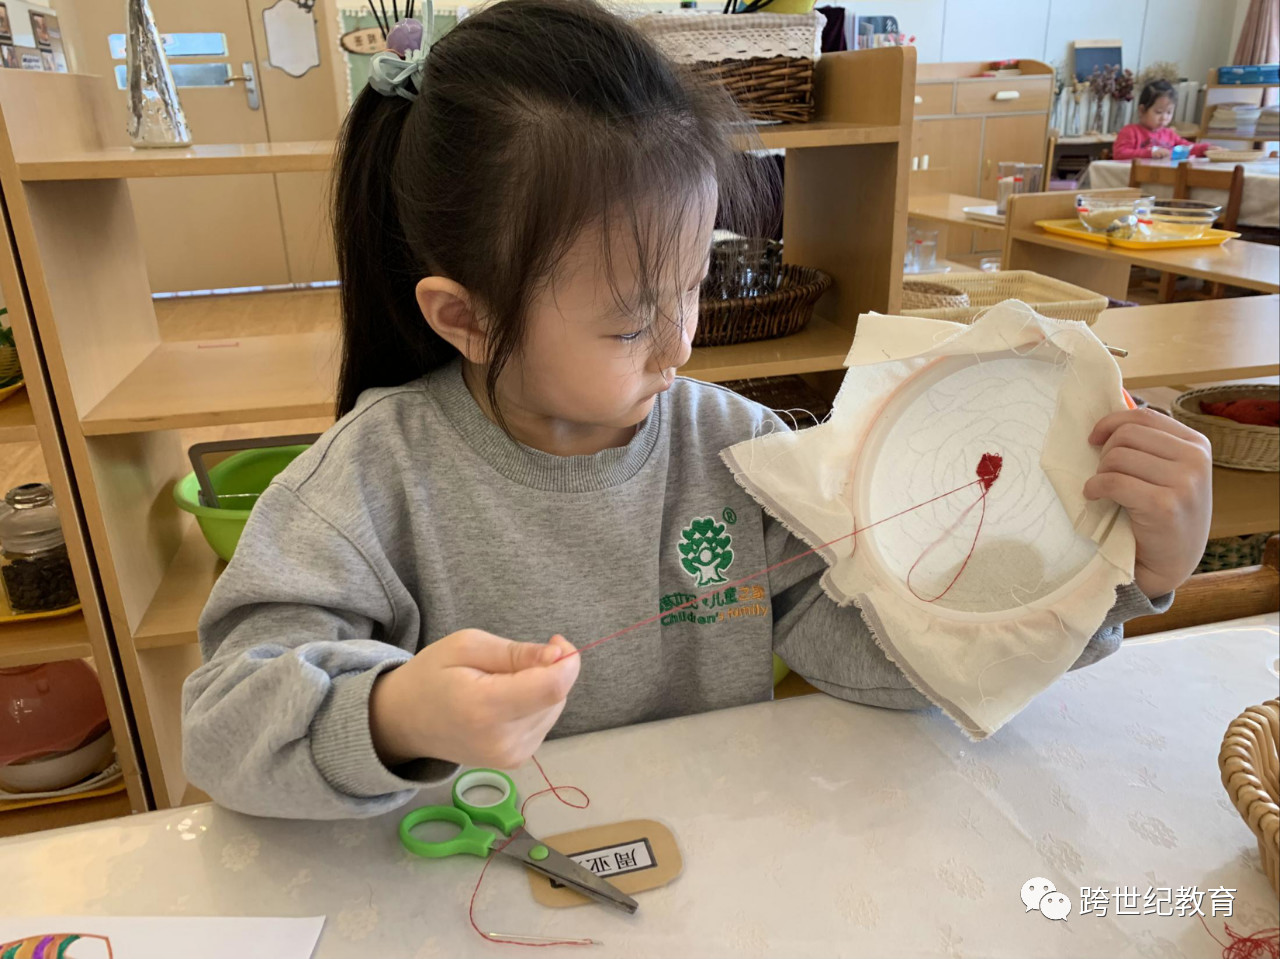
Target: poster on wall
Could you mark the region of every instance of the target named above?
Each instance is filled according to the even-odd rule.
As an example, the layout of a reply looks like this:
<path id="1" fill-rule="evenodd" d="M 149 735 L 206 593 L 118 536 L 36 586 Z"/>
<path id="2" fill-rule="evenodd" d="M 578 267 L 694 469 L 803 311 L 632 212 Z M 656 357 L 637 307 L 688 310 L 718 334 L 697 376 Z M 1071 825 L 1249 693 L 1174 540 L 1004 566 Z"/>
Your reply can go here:
<path id="1" fill-rule="evenodd" d="M 4 3 L 0 3 L 0 43 L 12 44 L 12 30 L 7 7 Z"/>
<path id="2" fill-rule="evenodd" d="M 30 17 L 34 41 L 41 60 L 41 69 L 47 72 L 69 72 L 63 46 L 62 36 L 57 16 L 50 13 L 38 13 L 31 10 Z"/>
<path id="3" fill-rule="evenodd" d="M 40 55 L 40 51 L 33 47 L 16 47 L 15 50 L 19 57 L 21 70 L 44 71 L 43 63 Z"/>
<path id="4" fill-rule="evenodd" d="M 0 43 L 0 64 L 3 68 L 20 69 L 21 67 L 20 59 L 16 50 L 11 43 Z"/>
<path id="5" fill-rule="evenodd" d="M 47 14 L 30 11 L 30 18 L 35 46 L 42 51 L 52 52 L 52 40 L 47 21 Z"/>

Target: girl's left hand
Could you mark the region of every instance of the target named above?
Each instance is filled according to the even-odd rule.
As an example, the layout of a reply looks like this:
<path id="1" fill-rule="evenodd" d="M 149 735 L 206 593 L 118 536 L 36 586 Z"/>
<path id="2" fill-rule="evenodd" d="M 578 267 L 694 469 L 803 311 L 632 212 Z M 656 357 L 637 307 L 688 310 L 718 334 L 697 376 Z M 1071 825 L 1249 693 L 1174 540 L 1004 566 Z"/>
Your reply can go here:
<path id="1" fill-rule="evenodd" d="M 1103 448 L 1098 470 L 1083 486 L 1086 499 L 1110 499 L 1129 511 L 1136 542 L 1135 583 L 1149 597 L 1158 597 L 1178 587 L 1194 570 L 1203 555 L 1208 536 L 1212 504 L 1212 467 L 1210 443 L 1202 434 L 1153 409 L 1141 409 L 1113 413 L 1098 421 L 1088 441 Z"/>

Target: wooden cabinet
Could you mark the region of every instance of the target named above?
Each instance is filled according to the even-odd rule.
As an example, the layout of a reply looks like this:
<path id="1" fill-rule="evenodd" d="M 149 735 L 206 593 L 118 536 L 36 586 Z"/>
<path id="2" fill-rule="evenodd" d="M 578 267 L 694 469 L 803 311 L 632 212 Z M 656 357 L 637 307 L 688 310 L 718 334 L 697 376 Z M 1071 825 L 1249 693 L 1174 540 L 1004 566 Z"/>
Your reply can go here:
<path id="1" fill-rule="evenodd" d="M 1043 114 L 1028 114 L 1024 115 L 989 117 L 985 119 L 982 147 L 979 195 L 995 200 L 997 193 L 998 167 L 999 162 L 1017 162 L 1032 163 L 1043 162 L 1047 132 L 1047 116 Z"/>
<path id="2" fill-rule="evenodd" d="M 995 199 L 998 162 L 1041 162 L 1044 156 L 1053 83 L 1053 68 L 1036 60 L 1022 60 L 1020 77 L 979 77 L 987 65 L 979 62 L 922 64 L 918 67 L 915 91 L 912 154 L 921 164 L 927 154 L 929 170 L 945 170 L 949 193 Z M 949 228 L 946 247 L 951 255 L 986 252 L 996 234 L 958 226 Z M 939 176 L 930 176 L 929 190 L 936 190 Z"/>

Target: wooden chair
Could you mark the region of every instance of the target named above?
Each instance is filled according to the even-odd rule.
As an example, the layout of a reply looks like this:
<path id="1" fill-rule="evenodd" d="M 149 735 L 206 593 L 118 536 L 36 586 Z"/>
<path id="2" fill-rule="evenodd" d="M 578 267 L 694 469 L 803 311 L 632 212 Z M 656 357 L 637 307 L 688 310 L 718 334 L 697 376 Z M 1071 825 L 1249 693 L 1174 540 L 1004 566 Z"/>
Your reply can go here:
<path id="1" fill-rule="evenodd" d="M 1215 225 L 1224 230 L 1235 230 L 1242 199 L 1244 180 L 1244 167 L 1238 164 L 1230 171 L 1197 168 L 1186 162 L 1173 166 L 1151 164 L 1135 158 L 1131 164 L 1129 187 L 1136 188 L 1151 185 L 1172 186 L 1174 199 L 1188 199 L 1193 189 L 1227 190 L 1228 198 Z M 1162 272 L 1159 282 L 1159 302 L 1169 302 L 1173 299 L 1176 275 Z M 1220 298 L 1224 292 L 1223 284 L 1213 282 L 1209 288 L 1208 298 Z"/>

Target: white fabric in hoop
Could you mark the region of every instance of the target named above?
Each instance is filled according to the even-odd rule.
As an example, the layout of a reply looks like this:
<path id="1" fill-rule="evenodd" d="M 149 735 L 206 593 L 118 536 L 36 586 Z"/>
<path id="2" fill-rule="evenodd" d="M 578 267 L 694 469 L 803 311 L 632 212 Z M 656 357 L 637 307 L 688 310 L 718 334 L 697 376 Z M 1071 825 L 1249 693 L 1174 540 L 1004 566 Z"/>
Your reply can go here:
<path id="1" fill-rule="evenodd" d="M 807 14 L 679 14 L 673 13 L 651 14 L 635 18 L 633 24 L 649 36 L 668 57 L 679 63 L 711 62 L 789 57 L 797 59 L 819 60 L 823 16 L 815 12 Z"/>
<path id="2" fill-rule="evenodd" d="M 1048 319 L 1013 299 L 991 308 L 970 326 L 910 317 L 861 316 L 844 381 L 827 423 L 801 432 L 770 434 L 733 446 L 722 454 L 738 481 L 761 505 L 812 547 L 858 533 L 820 551 L 829 566 L 821 583 L 834 602 L 857 604 L 884 652 L 922 692 L 976 740 L 995 732 L 1073 664 L 1114 603 L 1116 586 L 1132 581 L 1135 547 L 1128 516 L 1110 501 L 1086 501 L 1082 485 L 1096 471 L 1100 452 L 1087 441 L 1094 424 L 1107 413 L 1126 409 L 1118 368 L 1102 343 L 1082 323 Z M 983 504 L 976 469 L 985 454 L 998 455 L 1003 465 Z"/>

